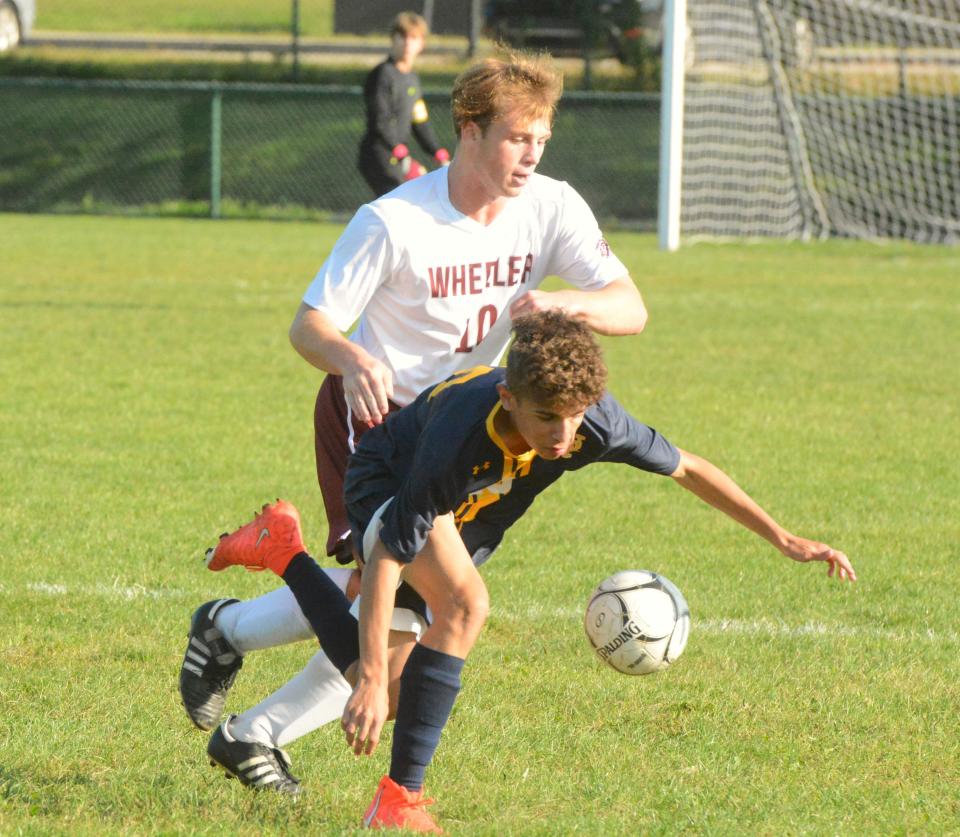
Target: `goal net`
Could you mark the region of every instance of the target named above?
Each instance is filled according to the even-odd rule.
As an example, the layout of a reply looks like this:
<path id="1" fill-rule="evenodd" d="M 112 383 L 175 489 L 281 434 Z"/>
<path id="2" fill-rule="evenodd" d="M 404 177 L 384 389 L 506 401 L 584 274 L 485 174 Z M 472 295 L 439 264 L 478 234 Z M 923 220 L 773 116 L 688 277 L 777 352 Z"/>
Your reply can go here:
<path id="1" fill-rule="evenodd" d="M 686 6 L 686 32 L 673 65 L 682 79 L 682 141 L 670 166 L 679 165 L 679 235 L 683 237 L 768 236 L 803 239 L 841 236 L 864 238 L 902 238 L 925 242 L 960 242 L 960 0 L 677 0 L 681 10 Z"/>

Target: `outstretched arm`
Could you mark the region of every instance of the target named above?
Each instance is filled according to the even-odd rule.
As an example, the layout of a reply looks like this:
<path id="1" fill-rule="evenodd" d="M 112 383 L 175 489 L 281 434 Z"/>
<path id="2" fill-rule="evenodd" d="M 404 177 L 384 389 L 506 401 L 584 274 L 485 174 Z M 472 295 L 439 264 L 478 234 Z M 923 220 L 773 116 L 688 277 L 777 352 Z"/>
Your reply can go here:
<path id="1" fill-rule="evenodd" d="M 856 574 L 846 554 L 825 544 L 796 536 L 783 528 L 724 472 L 703 458 L 681 450 L 681 458 L 678 467 L 671 475 L 676 482 L 709 504 L 768 541 L 787 557 L 799 562 L 822 561 L 829 563 L 828 574 L 842 580 L 856 581 Z"/>
<path id="2" fill-rule="evenodd" d="M 509 310 L 512 319 L 525 315 L 552 309 L 561 309 L 571 317 L 583 322 L 595 332 L 606 335 L 622 335 L 642 332 L 647 320 L 647 312 L 641 294 L 629 276 L 624 276 L 595 291 L 568 289 L 550 292 L 537 290 L 529 291 L 516 299 Z"/>

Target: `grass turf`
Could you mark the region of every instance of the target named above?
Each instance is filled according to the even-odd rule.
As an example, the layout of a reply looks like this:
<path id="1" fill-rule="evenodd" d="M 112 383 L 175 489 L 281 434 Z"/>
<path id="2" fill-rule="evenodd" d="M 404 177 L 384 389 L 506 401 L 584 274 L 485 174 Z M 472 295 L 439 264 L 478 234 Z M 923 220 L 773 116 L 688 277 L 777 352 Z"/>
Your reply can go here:
<path id="1" fill-rule="evenodd" d="M 847 550 L 862 580 L 853 588 L 830 583 L 817 568 L 794 565 L 663 478 L 605 465 L 571 475 L 541 497 L 484 571 L 495 609 L 465 672 L 465 687 L 427 780 L 442 825 L 456 834 L 943 834 L 960 832 L 957 628 L 958 491 L 956 249 L 834 241 L 824 244 L 702 245 L 664 256 L 649 237 L 618 233 L 610 241 L 643 290 L 652 316 L 644 336 L 605 340 L 613 390 L 638 417 L 727 470 L 788 527 Z M 330 225 L 0 215 L 0 297 L 4 326 L 0 333 L 0 521 L 6 534 L 0 564 L 0 833 L 259 834 L 351 832 L 387 764 L 389 737 L 373 760 L 350 757 L 335 724 L 293 745 L 291 752 L 309 793 L 296 806 L 228 784 L 204 762 L 205 737 L 190 726 L 177 702 L 176 679 L 189 615 L 199 603 L 219 595 L 254 596 L 276 584 L 265 575 L 207 573 L 198 558 L 219 532 L 242 523 L 261 502 L 284 495 L 304 510 L 306 542 L 320 545 L 325 533 L 312 464 L 311 404 L 320 377 L 290 350 L 284 334 L 303 290 L 340 230 Z M 593 660 L 580 626 L 582 607 L 599 578 L 627 566 L 660 570 L 682 588 L 694 614 L 690 643 L 679 663 L 662 675 L 629 680 Z M 301 668 L 313 649 L 306 645 L 250 655 L 228 703 L 233 712 L 249 706 Z"/>
<path id="2" fill-rule="evenodd" d="M 284 35 L 291 31 L 291 0 L 226 0 L 213 4 L 197 3 L 190 0 L 169 0 L 163 3 L 142 2 L 112 3 L 107 0 L 45 0 L 38 8 L 36 25 L 38 29 L 50 30 L 116 32 L 227 33 Z M 299 23 L 301 35 L 321 37 L 331 35 L 333 23 L 333 4 L 327 0 L 314 0 L 309 3 L 299 3 Z"/>

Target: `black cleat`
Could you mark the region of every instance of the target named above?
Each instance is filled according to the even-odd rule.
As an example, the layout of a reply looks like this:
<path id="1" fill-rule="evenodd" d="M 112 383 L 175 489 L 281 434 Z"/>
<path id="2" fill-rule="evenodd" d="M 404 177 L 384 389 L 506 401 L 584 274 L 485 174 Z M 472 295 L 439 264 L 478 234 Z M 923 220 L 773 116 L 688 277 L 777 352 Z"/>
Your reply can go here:
<path id="1" fill-rule="evenodd" d="M 219 599 L 206 603 L 196 610 L 192 617 L 187 646 L 180 672 L 179 687 L 183 705 L 192 722 L 201 730 L 210 731 L 218 724 L 223 713 L 227 694 L 243 664 L 243 657 L 226 639 L 214 624 L 214 619 L 220 608 L 240 600 L 234 599 Z"/>
<path id="2" fill-rule="evenodd" d="M 238 741 L 230 735 L 228 725 L 235 716 L 231 716 L 212 734 L 207 750 L 211 765 L 223 767 L 228 778 L 237 778 L 244 785 L 259 790 L 267 789 L 292 796 L 298 795 L 301 789 L 299 780 L 289 772 L 291 762 L 286 752 L 278 748 L 272 748 L 262 744 Z"/>

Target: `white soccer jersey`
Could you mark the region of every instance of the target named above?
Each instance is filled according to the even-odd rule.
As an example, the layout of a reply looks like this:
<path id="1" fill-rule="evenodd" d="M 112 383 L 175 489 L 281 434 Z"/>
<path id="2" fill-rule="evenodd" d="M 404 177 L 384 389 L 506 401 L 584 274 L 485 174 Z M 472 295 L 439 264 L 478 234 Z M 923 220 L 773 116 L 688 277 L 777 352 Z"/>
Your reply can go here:
<path id="1" fill-rule="evenodd" d="M 394 401 L 402 406 L 412 402 L 420 391 L 466 367 L 498 364 L 508 344 L 511 330 L 509 307 L 516 297 L 539 286 L 546 276 L 556 275 L 581 290 L 596 290 L 627 274 L 626 268 L 610 250 L 588 205 L 570 185 L 536 174 L 490 225 L 485 226 L 455 210 L 448 197 L 447 168 L 441 168 L 406 184 L 358 210 L 304 295 L 303 302 L 327 315 L 342 332 L 360 318 L 350 339 L 388 366 L 394 375 Z"/>

